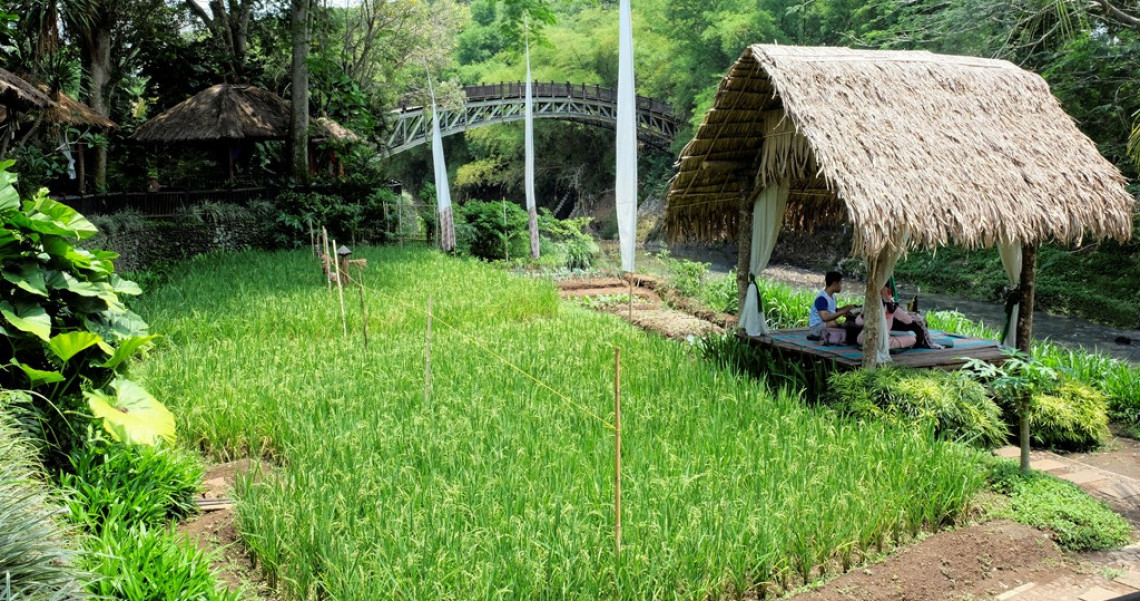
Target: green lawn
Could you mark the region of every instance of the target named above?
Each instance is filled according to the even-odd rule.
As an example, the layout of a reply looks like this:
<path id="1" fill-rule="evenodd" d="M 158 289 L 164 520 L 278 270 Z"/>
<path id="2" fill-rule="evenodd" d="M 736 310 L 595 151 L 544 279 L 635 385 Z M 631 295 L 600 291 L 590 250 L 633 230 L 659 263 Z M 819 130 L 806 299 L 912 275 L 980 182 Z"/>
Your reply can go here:
<path id="1" fill-rule="evenodd" d="M 342 337 L 338 299 L 327 291 L 314 258 L 304 252 L 203 256 L 142 301 L 139 311 L 166 340 L 133 372 L 177 413 L 182 441 L 221 456 L 262 453 L 276 460 L 274 476 L 238 492 L 240 525 L 261 566 L 294 598 L 360 599 L 665 598 L 704 599 L 709 593 L 760 588 L 764 582 L 788 578 L 793 582 L 833 558 L 849 561 L 886 539 L 946 524 L 959 516 L 985 477 L 975 455 L 920 431 L 849 422 L 697 360 L 687 346 L 645 334 L 612 317 L 561 303 L 550 283 L 515 278 L 489 265 L 448 258 L 421 248 L 365 249 L 371 345 L 366 351 L 359 336 L 359 298 L 347 294 L 352 336 Z M 624 540 L 620 558 L 614 557 L 613 532 L 613 347 L 623 348 Z M 536 384 L 436 321 L 432 349 L 433 391 L 429 404 L 423 399 L 425 314 L 429 294 L 434 294 L 436 315 L 581 405 L 581 409 Z"/>

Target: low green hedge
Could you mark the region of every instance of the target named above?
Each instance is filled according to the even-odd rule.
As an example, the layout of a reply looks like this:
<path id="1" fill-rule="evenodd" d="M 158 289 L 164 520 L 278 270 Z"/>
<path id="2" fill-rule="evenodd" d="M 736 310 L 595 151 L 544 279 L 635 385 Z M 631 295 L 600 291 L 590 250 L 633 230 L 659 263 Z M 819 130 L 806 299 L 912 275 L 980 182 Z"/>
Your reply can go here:
<path id="1" fill-rule="evenodd" d="M 1032 402 L 1030 420 L 1030 434 L 1035 445 L 1060 450 L 1081 451 L 1098 447 L 1108 440 L 1111 434 L 1108 428 L 1108 403 L 1104 394 L 1090 387 L 1067 380 L 1050 393 L 1036 395 Z"/>
<path id="2" fill-rule="evenodd" d="M 864 419 L 881 419 L 898 423 L 931 425 L 943 437 L 981 447 L 990 448 L 1003 444 L 1008 436 L 1008 429 L 1002 418 L 1002 410 L 988 395 L 984 387 L 964 373 L 885 367 L 873 370 L 860 370 L 834 373 L 829 377 L 825 401 L 841 413 Z"/>
<path id="3" fill-rule="evenodd" d="M 989 484 L 993 490 L 1009 496 L 1011 503 L 991 509 L 990 516 L 1008 519 L 1034 527 L 1053 531 L 1056 536 L 1055 541 L 1063 548 L 1074 551 L 1091 551 L 1115 548 L 1130 543 L 1131 526 L 1120 516 L 1073 484 L 1036 471 L 1022 476 L 1015 462 L 994 458 L 989 477 Z"/>

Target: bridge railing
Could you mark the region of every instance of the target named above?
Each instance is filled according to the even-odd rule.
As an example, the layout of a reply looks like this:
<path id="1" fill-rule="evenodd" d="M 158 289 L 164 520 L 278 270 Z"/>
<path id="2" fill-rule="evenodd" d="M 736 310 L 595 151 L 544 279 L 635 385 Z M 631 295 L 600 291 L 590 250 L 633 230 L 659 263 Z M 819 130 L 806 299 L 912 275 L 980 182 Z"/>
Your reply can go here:
<path id="1" fill-rule="evenodd" d="M 595 85 L 548 82 L 534 82 L 532 90 L 533 96 L 546 98 L 555 97 L 562 97 L 616 103 L 616 90 Z M 525 82 L 505 82 L 503 83 L 474 85 L 464 87 L 469 101 L 480 101 L 525 98 Z M 672 117 L 672 109 L 669 105 L 649 97 L 637 96 L 637 105 L 639 109 Z"/>

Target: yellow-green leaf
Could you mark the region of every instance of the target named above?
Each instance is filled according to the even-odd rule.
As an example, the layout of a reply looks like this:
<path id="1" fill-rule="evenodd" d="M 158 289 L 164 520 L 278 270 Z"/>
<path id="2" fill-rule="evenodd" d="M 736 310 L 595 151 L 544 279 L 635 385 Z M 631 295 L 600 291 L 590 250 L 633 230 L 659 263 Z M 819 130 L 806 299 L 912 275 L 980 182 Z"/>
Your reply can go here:
<path id="1" fill-rule="evenodd" d="M 49 340 L 48 345 L 50 349 L 58 358 L 64 362 L 68 361 L 76 354 L 99 343 L 103 340 L 99 335 L 90 332 L 82 331 L 75 331 L 56 335 Z"/>
<path id="2" fill-rule="evenodd" d="M 173 445 L 175 441 L 175 425 L 174 418 L 170 411 L 147 391 L 135 382 L 120 378 L 112 382 L 111 387 L 115 392 L 113 396 L 101 391 L 94 391 L 85 393 L 94 416 L 103 420 L 104 429 L 117 441 L 128 444 L 157 445 L 161 440 Z"/>
<path id="3" fill-rule="evenodd" d="M 50 319 L 43 307 L 37 304 L 27 304 L 19 303 L 15 306 L 5 301 L 0 301 L 0 313 L 6 321 L 19 330 L 32 334 L 45 341 L 49 341 L 51 325 Z"/>

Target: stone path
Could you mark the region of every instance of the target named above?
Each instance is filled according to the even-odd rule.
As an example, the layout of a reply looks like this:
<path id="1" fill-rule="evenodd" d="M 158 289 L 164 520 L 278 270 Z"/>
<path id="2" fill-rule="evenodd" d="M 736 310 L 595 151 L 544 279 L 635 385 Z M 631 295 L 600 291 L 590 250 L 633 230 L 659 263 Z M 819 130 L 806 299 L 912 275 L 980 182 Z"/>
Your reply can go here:
<path id="1" fill-rule="evenodd" d="M 1094 573 L 1060 574 L 1050 580 L 1028 583 L 997 596 L 1002 601 L 1104 601 L 1126 595 L 1140 592 L 1140 544 L 1135 544 L 1103 555 Z M 1074 483 L 1094 497 L 1100 499 L 1126 517 L 1135 526 L 1140 524 L 1140 484 L 1138 480 L 1047 451 L 1032 451 L 1030 458 L 1031 467 Z M 1012 459 L 1020 458 L 1020 449 L 1009 446 L 995 450 L 996 455 Z"/>

